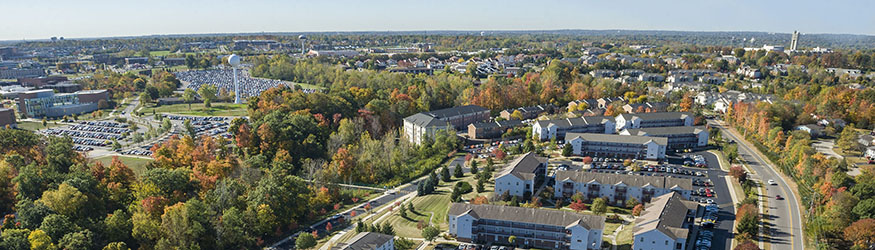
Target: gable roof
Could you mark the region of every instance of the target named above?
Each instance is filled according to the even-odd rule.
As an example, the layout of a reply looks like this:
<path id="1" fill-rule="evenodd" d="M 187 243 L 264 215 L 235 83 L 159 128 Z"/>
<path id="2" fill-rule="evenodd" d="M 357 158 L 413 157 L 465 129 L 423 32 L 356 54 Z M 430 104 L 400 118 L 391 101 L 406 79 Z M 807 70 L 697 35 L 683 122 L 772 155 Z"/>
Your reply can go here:
<path id="1" fill-rule="evenodd" d="M 693 188 L 691 179 L 677 178 L 673 178 L 661 176 L 648 176 L 626 175 L 621 175 L 610 173 L 587 172 L 575 171 L 564 171 L 558 170 L 555 175 L 556 183 L 568 180 L 578 183 L 588 183 L 594 181 L 606 185 L 615 185 L 619 183 L 623 183 L 627 186 L 638 187 L 644 187 L 649 185 L 655 188 L 667 189 L 678 188 L 685 190 L 690 190 Z"/>
<path id="2" fill-rule="evenodd" d="M 498 178 L 510 174 L 515 176 L 522 180 L 527 180 L 534 179 L 536 169 L 542 164 L 544 164 L 547 162 L 546 158 L 539 157 L 534 153 L 530 152 L 520 156 L 515 159 L 511 162 L 500 172 L 496 174 L 496 178 Z"/>
<path id="3" fill-rule="evenodd" d="M 509 221 L 533 224 L 567 227 L 576 225 L 580 225 L 589 230 L 595 229 L 604 230 L 605 217 L 593 215 L 583 214 L 567 211 L 507 206 L 485 204 L 483 205 L 477 205 L 462 203 L 453 203 L 448 211 L 448 215 L 458 216 L 466 213 L 477 219 L 484 219 L 504 221 Z"/>
<path id="4" fill-rule="evenodd" d="M 574 139 L 579 138 L 588 141 L 606 142 L 613 143 L 641 144 L 645 144 L 652 141 L 659 145 L 667 145 L 667 137 L 656 137 L 646 136 L 628 135 L 606 134 L 588 133 L 567 133 L 564 139 L 566 143 Z"/>
<path id="5" fill-rule="evenodd" d="M 624 130 L 630 135 L 645 136 L 671 135 L 682 134 L 697 134 L 703 131 L 706 131 L 705 126 L 674 126 L 672 127 L 653 127 L 649 128 L 629 129 Z"/>
<path id="6" fill-rule="evenodd" d="M 564 128 L 584 126 L 593 125 L 602 125 L 608 122 L 613 122 L 612 118 L 607 116 L 582 116 L 584 117 L 570 118 L 561 119 L 553 120 L 540 120 L 535 122 L 542 128 L 553 124 L 559 128 Z"/>
<path id="7" fill-rule="evenodd" d="M 394 236 L 380 233 L 368 232 L 361 232 L 346 242 L 339 244 L 331 249 L 338 250 L 367 250 L 374 249 L 385 244 L 394 238 Z"/>
<path id="8" fill-rule="evenodd" d="M 645 121 L 648 120 L 661 120 L 680 119 L 684 119 L 687 117 L 693 117 L 693 114 L 690 112 L 653 112 L 651 113 L 625 114 L 618 115 L 626 120 L 630 120 L 635 117 Z"/>
<path id="9" fill-rule="evenodd" d="M 449 117 L 477 113 L 490 110 L 476 105 L 465 105 L 467 106 L 462 106 L 425 112 L 418 113 L 404 118 L 404 120 L 423 127 L 432 126 L 440 126 L 448 124 L 447 122 L 441 120 Z"/>
<path id="10" fill-rule="evenodd" d="M 667 236 L 675 240 L 680 239 L 687 239 L 690 230 L 684 227 L 684 222 L 686 218 L 688 210 L 697 209 L 698 204 L 683 199 L 679 194 L 673 192 L 656 197 L 646 206 L 645 210 L 637 219 L 633 229 L 634 235 L 636 235 L 654 230 L 658 230 Z"/>

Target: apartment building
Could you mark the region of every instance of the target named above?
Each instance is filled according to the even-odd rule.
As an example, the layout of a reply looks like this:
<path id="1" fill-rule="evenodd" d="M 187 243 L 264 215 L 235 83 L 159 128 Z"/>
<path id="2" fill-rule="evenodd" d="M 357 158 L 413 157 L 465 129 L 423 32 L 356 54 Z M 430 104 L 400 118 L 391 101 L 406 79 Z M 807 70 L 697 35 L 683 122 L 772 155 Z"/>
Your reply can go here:
<path id="1" fill-rule="evenodd" d="M 616 72 L 612 70 L 602 69 L 595 69 L 597 70 L 590 71 L 590 75 L 594 76 L 592 77 L 605 78 L 612 78 L 616 76 Z"/>
<path id="2" fill-rule="evenodd" d="M 394 250 L 394 236 L 380 233 L 370 232 L 362 232 L 343 243 L 339 243 L 331 248 L 333 250 Z"/>
<path id="3" fill-rule="evenodd" d="M 667 149 L 671 150 L 682 149 L 688 149 L 692 148 L 703 147 L 708 144 L 709 134 L 708 129 L 704 126 L 676 126 L 672 127 L 658 127 L 634 129 L 625 129 L 618 134 L 623 135 L 646 136 L 653 137 L 663 137 L 667 138 Z"/>
<path id="4" fill-rule="evenodd" d="M 642 113 L 661 112 L 665 112 L 669 104 L 665 102 L 646 102 L 642 103 L 633 103 L 627 104 L 622 107 L 626 113 Z"/>
<path id="5" fill-rule="evenodd" d="M 633 229 L 634 240 L 632 249 L 639 250 L 668 250 L 687 249 L 687 246 L 691 246 L 694 234 L 691 234 L 695 219 L 701 208 L 698 203 L 689 201 L 677 193 L 667 193 L 654 198 L 646 205 L 645 209 L 636 220 Z"/>
<path id="6" fill-rule="evenodd" d="M 567 133 L 564 140 L 566 147 L 570 146 L 574 155 L 597 157 L 606 157 L 628 159 L 642 159 L 653 160 L 664 159 L 667 146 L 667 138 L 663 137 L 656 137 L 625 135 L 585 133 Z"/>
<path id="7" fill-rule="evenodd" d="M 624 129 L 635 128 L 663 127 L 676 126 L 693 126 L 694 116 L 691 112 L 656 112 L 654 113 L 623 114 L 616 116 L 615 119 L 616 130 L 620 131 Z"/>
<path id="8" fill-rule="evenodd" d="M 509 244 L 520 247 L 527 248 L 571 250 L 600 249 L 605 222 L 605 217 L 601 216 L 583 214 L 567 211 L 552 210 L 494 205 L 477 205 L 461 203 L 453 203 L 448 212 L 449 234 L 455 236 L 457 240 L 464 242 Z M 509 240 L 512 235 L 516 238 L 512 244 Z"/>
<path id="9" fill-rule="evenodd" d="M 474 139 L 491 139 L 500 137 L 510 129 L 518 127 L 525 126 L 526 124 L 519 120 L 506 120 L 502 121 L 487 122 L 477 123 L 473 123 L 468 125 L 468 137 Z"/>
<path id="10" fill-rule="evenodd" d="M 463 106 L 418 113 L 404 118 L 403 125 L 403 130 L 405 135 L 409 141 L 416 144 L 420 144 L 424 138 L 429 137 L 433 138 L 437 131 L 452 129 L 459 130 L 466 129 L 469 124 L 481 122 L 488 120 L 490 116 L 490 110 L 476 105 Z"/>
<path id="11" fill-rule="evenodd" d="M 609 204 L 623 206 L 631 198 L 635 198 L 640 202 L 652 203 L 656 197 L 671 193 L 675 193 L 689 200 L 691 194 L 692 180 L 683 178 L 673 178 L 662 176 L 651 176 L 621 175 L 610 173 L 571 171 L 556 171 L 555 178 L 554 197 L 561 198 L 568 198 L 580 192 L 586 201 L 591 201 L 596 198 L 605 198 Z"/>
<path id="12" fill-rule="evenodd" d="M 548 140 L 556 138 L 564 138 L 567 133 L 600 133 L 609 134 L 614 133 L 615 124 L 613 117 L 601 116 L 584 116 L 584 117 L 560 119 L 556 120 L 546 120 L 536 121 L 532 126 L 532 136 L 540 140 Z"/>
<path id="13" fill-rule="evenodd" d="M 495 194 L 500 195 L 506 194 L 514 196 L 524 197 L 534 192 L 536 179 L 546 176 L 548 160 L 544 157 L 540 157 L 535 154 L 530 152 L 522 155 L 515 159 L 499 172 L 495 174 Z"/>
<path id="14" fill-rule="evenodd" d="M 651 73 L 646 73 L 639 75 L 638 78 L 639 81 L 656 82 L 661 82 L 665 81 L 665 77 L 659 74 Z"/>

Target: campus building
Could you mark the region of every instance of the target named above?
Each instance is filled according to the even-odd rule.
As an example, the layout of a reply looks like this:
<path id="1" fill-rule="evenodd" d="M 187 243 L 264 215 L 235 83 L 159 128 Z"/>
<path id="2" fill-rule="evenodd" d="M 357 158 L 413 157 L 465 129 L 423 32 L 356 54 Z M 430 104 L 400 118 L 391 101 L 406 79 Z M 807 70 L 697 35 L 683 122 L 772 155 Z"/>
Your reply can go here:
<path id="1" fill-rule="evenodd" d="M 405 135 L 409 141 L 416 144 L 420 144 L 425 137 L 434 138 L 436 132 L 451 129 L 459 130 L 466 129 L 469 124 L 487 121 L 490 117 L 490 110 L 476 105 L 463 106 L 418 113 L 404 118 L 403 125 L 403 130 Z"/>
<path id="2" fill-rule="evenodd" d="M 694 120 L 694 114 L 687 112 L 658 112 L 656 113 L 622 114 L 615 117 L 616 130 L 619 131 L 630 128 L 634 129 L 641 128 L 659 127 L 682 126 L 693 126 Z"/>
<path id="3" fill-rule="evenodd" d="M 11 128 L 17 128 L 17 124 L 15 114 L 13 109 L 5 108 L 0 108 L 0 129 L 4 129 L 8 126 Z"/>
<path id="4" fill-rule="evenodd" d="M 618 134 L 623 135 L 646 136 L 653 137 L 663 137 L 667 138 L 667 149 L 671 150 L 682 149 L 688 149 L 707 146 L 709 137 L 708 129 L 704 126 L 678 126 L 674 127 L 658 127 L 634 129 L 625 129 Z"/>
<path id="5" fill-rule="evenodd" d="M 536 179 L 546 177 L 547 167 L 547 159 L 530 152 L 520 156 L 515 159 L 499 172 L 495 174 L 495 195 L 502 195 L 506 193 L 509 195 L 524 197 L 533 192 L 535 187 Z"/>
<path id="6" fill-rule="evenodd" d="M 362 232 L 347 241 L 336 245 L 331 248 L 333 250 L 394 250 L 394 236 L 380 233 L 370 232 Z"/>
<path id="7" fill-rule="evenodd" d="M 569 198 L 577 193 L 581 193 L 588 202 L 596 198 L 605 198 L 609 204 L 623 206 L 630 198 L 634 198 L 641 202 L 652 202 L 654 197 L 675 192 L 687 199 L 691 198 L 692 180 L 683 178 L 672 178 L 664 176 L 648 176 L 622 175 L 611 173 L 588 172 L 578 171 L 559 171 L 555 174 L 554 197 Z"/>
<path id="8" fill-rule="evenodd" d="M 532 127 L 532 136 L 540 140 L 548 140 L 556 138 L 561 138 L 565 137 L 567 133 L 596 133 L 613 134 L 615 127 L 614 120 L 612 117 L 602 116 L 584 116 L 584 117 L 560 119 L 556 120 L 546 120 L 536 121 Z"/>
<path id="9" fill-rule="evenodd" d="M 79 91 L 74 93 L 56 94 L 50 89 L 44 89 L 40 90 L 29 91 L 19 94 L 18 101 L 19 111 L 29 117 L 59 117 L 68 115 L 88 113 L 98 109 L 98 102 L 101 100 L 109 101 L 109 98 L 107 90 L 95 90 Z"/>
<path id="10" fill-rule="evenodd" d="M 449 234 L 455 236 L 458 241 L 480 243 L 494 243 L 509 244 L 526 248 L 574 250 L 595 249 L 600 249 L 605 222 L 605 217 L 601 216 L 582 214 L 568 211 L 564 211 L 496 205 L 477 205 L 461 203 L 453 203 L 448 212 Z M 508 239 L 512 236 L 516 237 L 512 244 Z"/>
<path id="11" fill-rule="evenodd" d="M 566 147 L 571 146 L 573 155 L 597 157 L 606 157 L 626 159 L 642 159 L 653 160 L 664 159 L 668 142 L 666 137 L 656 137 L 625 135 L 582 133 L 567 133 L 564 140 Z"/>
<path id="12" fill-rule="evenodd" d="M 685 249 L 692 245 L 694 238 L 691 232 L 697 215 L 701 209 L 698 203 L 687 200 L 678 193 L 668 193 L 654 198 L 651 202 L 646 205 L 645 209 L 636 220 L 633 229 L 634 240 L 633 243 L 633 249 L 638 250 L 662 250 Z"/>

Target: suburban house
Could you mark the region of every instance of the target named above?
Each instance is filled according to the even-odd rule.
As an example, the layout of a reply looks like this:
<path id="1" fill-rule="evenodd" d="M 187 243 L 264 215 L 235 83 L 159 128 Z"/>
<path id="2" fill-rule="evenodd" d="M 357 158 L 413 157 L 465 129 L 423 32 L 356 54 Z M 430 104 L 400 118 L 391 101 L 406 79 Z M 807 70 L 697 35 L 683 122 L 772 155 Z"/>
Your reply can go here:
<path id="1" fill-rule="evenodd" d="M 513 196 L 525 197 L 527 193 L 530 194 L 535 191 L 535 183 L 537 178 L 542 178 L 546 176 L 547 168 L 547 159 L 536 155 L 535 153 L 528 153 L 519 156 L 511 162 L 499 172 L 495 174 L 495 194 L 500 195 L 507 194 Z"/>
<path id="2" fill-rule="evenodd" d="M 597 157 L 607 157 L 627 159 L 642 159 L 653 160 L 664 159 L 667 146 L 667 138 L 663 137 L 657 137 L 626 135 L 605 134 L 583 133 L 567 133 L 564 140 L 566 146 L 570 146 L 573 148 L 572 153 L 575 155 Z"/>
<path id="3" fill-rule="evenodd" d="M 638 76 L 638 80 L 644 82 L 661 82 L 665 81 L 665 77 L 659 74 L 651 73 L 645 73 Z"/>
<path id="4" fill-rule="evenodd" d="M 458 241 L 479 243 L 483 244 L 494 243 L 508 244 L 511 236 L 515 237 L 512 245 L 528 248 L 574 250 L 601 249 L 602 237 L 606 217 L 565 211 L 495 205 L 477 205 L 462 203 L 453 203 L 450 207 L 448 213 L 449 234 L 455 237 Z"/>
<path id="5" fill-rule="evenodd" d="M 552 120 L 544 120 L 536 121 L 532 126 L 532 136 L 540 140 L 548 140 L 556 138 L 564 138 L 566 133 L 576 132 L 577 133 L 614 133 L 614 121 L 611 117 L 603 116 L 583 116 L 583 117 Z"/>
<path id="6" fill-rule="evenodd" d="M 694 236 L 690 232 L 700 208 L 697 202 L 693 202 L 686 199 L 677 193 L 669 193 L 654 198 L 646 205 L 645 209 L 636 220 L 633 229 L 634 240 L 632 249 L 639 250 L 662 250 L 685 249 L 693 244 Z"/>
<path id="7" fill-rule="evenodd" d="M 487 122 L 468 124 L 468 134 L 469 138 L 476 139 L 491 139 L 500 137 L 509 129 L 523 126 L 528 125 L 519 120 L 506 120 L 502 121 Z"/>
<path id="8" fill-rule="evenodd" d="M 668 149 L 688 149 L 692 148 L 703 147 L 708 144 L 709 134 L 708 129 L 704 126 L 676 126 L 672 127 L 658 127 L 634 129 L 625 129 L 618 134 L 623 135 L 634 135 L 639 136 L 662 137 L 667 137 Z"/>
<path id="9" fill-rule="evenodd" d="M 824 127 L 814 124 L 808 124 L 806 125 L 800 125 L 796 127 L 796 130 L 800 130 L 803 131 L 808 132 L 812 139 L 813 138 L 817 138 L 822 136 Z"/>
<path id="10" fill-rule="evenodd" d="M 622 107 L 626 113 L 640 113 L 661 112 L 665 112 L 669 104 L 665 102 L 646 102 L 642 103 L 633 103 L 627 104 Z"/>
<path id="11" fill-rule="evenodd" d="M 575 109 L 580 110 L 580 104 L 582 103 L 586 103 L 586 108 L 584 109 L 594 109 L 599 107 L 599 102 L 595 99 L 580 99 L 582 100 L 578 100 L 570 101 L 567 106 L 568 110 L 573 110 Z"/>
<path id="12" fill-rule="evenodd" d="M 361 232 L 344 243 L 340 243 L 330 248 L 333 250 L 394 250 L 394 236 L 380 233 L 370 232 Z"/>
<path id="13" fill-rule="evenodd" d="M 592 77 L 605 78 L 614 78 L 612 77 L 616 76 L 616 72 L 612 70 L 602 69 L 595 69 L 597 70 L 590 71 L 590 75 L 594 76 Z"/>
<path id="14" fill-rule="evenodd" d="M 674 126 L 693 126 L 694 116 L 691 112 L 656 112 L 654 113 L 624 114 L 616 116 L 615 119 L 616 130 L 620 131 L 624 129 L 633 128 L 665 127 Z"/>
<path id="15" fill-rule="evenodd" d="M 507 109 L 500 112 L 499 116 L 507 120 L 511 120 L 515 118 L 512 116 L 515 111 L 520 111 L 521 119 L 524 120 L 533 119 L 544 113 L 552 113 L 554 110 L 554 106 L 550 104 L 545 105 L 538 105 L 534 106 L 524 107 L 513 109 Z"/>
<path id="16" fill-rule="evenodd" d="M 419 144 L 427 137 L 433 138 L 437 131 L 452 129 L 459 130 L 466 129 L 469 124 L 487 121 L 490 117 L 490 110 L 476 105 L 467 105 L 458 107 L 418 113 L 404 118 L 403 125 L 404 134 L 411 143 Z"/>
<path id="17" fill-rule="evenodd" d="M 561 197 L 568 198 L 580 192 L 586 201 L 591 201 L 596 198 L 605 198 L 608 203 L 623 206 L 630 198 L 634 198 L 641 202 L 651 203 L 655 197 L 675 192 L 683 198 L 691 198 L 692 180 L 683 178 L 672 178 L 664 176 L 644 176 L 622 175 L 608 173 L 573 171 L 565 171 L 559 170 L 555 176 L 554 197 Z"/>

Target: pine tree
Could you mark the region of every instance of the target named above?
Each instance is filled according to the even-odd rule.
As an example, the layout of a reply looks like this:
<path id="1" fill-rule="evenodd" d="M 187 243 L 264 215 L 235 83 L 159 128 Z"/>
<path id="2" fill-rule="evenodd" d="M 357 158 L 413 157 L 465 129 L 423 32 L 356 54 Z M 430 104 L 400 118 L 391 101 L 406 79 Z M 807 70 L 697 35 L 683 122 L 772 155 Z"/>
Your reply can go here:
<path id="1" fill-rule="evenodd" d="M 460 165 L 456 165 L 454 168 L 454 177 L 458 178 L 462 178 L 464 175 L 462 168 Z"/>
<path id="2" fill-rule="evenodd" d="M 470 172 L 475 175 L 478 174 L 479 170 L 477 165 L 478 165 L 476 161 L 471 161 L 470 168 Z"/>
<path id="3" fill-rule="evenodd" d="M 442 167 L 440 175 L 442 181 L 445 182 L 449 182 L 451 181 L 451 177 L 447 166 L 443 166 L 445 167 Z"/>

